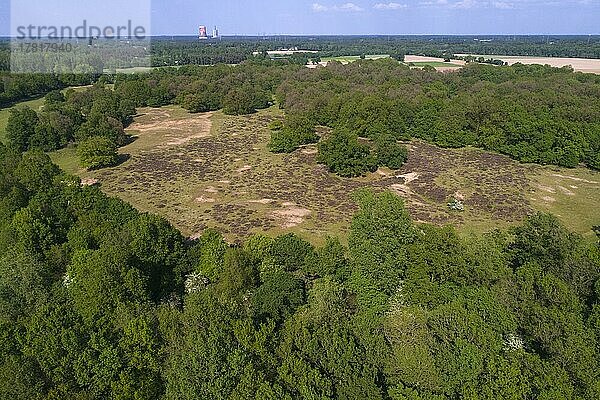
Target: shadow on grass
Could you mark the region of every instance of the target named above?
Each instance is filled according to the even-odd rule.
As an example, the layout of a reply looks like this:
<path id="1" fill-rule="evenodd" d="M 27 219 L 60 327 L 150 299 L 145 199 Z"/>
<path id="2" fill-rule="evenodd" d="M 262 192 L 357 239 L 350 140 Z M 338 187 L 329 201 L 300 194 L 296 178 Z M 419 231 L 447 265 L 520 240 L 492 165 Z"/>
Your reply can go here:
<path id="1" fill-rule="evenodd" d="M 88 168 L 87 171 L 97 171 L 105 169 L 118 167 L 126 162 L 131 158 L 131 154 L 119 154 L 116 162 L 113 164 L 96 168 Z"/>

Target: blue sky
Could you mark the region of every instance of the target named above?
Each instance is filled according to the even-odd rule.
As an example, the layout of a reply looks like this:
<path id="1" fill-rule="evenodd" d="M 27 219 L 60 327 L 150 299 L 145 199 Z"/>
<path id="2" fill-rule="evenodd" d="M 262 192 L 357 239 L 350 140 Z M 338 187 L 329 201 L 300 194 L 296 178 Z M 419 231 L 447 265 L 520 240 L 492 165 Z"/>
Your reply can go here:
<path id="1" fill-rule="evenodd" d="M 151 4 L 152 34 L 185 35 L 196 34 L 198 25 L 219 26 L 221 33 L 226 35 L 239 34 L 249 35 L 268 34 L 512 34 L 600 34 L 600 0 L 364 0 L 342 1 L 330 0 L 266 0 L 262 1 L 216 0 L 203 1 L 195 0 L 153 0 Z M 108 16 L 126 16 L 124 5 L 134 3 L 130 0 L 54 0 L 60 7 L 49 5 L 53 0 L 27 0 L 26 4 L 30 7 L 32 15 L 70 16 L 77 19 L 77 15 L 68 4 L 85 4 L 88 11 L 94 3 L 107 11 Z M 7 35 L 10 31 L 10 0 L 0 0 L 0 35 Z M 13 0 L 15 4 L 23 4 L 24 0 Z M 143 1 L 149 7 L 150 1 L 136 0 Z"/>

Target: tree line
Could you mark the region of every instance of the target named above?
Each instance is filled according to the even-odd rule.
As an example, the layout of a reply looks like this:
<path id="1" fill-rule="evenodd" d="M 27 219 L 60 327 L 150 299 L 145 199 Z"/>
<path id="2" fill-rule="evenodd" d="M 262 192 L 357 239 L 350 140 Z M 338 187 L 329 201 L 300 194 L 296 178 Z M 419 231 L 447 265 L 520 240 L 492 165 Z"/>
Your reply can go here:
<path id="1" fill-rule="evenodd" d="M 2 84 L 0 86 L 0 109 L 18 102 L 42 96 L 53 90 L 63 89 L 70 86 L 79 86 L 90 85 L 98 79 L 98 75 L 84 74 L 13 74 L 4 72 L 0 72 L 0 79 Z"/>

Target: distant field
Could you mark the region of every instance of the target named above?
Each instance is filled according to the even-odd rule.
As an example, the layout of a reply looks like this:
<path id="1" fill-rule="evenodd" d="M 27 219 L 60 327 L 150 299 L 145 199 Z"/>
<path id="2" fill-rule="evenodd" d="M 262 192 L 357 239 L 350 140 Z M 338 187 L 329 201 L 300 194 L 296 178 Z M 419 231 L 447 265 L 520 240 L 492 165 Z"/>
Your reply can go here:
<path id="1" fill-rule="evenodd" d="M 119 73 L 125 74 L 144 73 L 150 72 L 155 69 L 160 68 L 158 67 L 132 67 L 130 68 L 122 68 L 114 70 L 114 72 Z M 165 66 L 165 68 L 178 68 L 181 66 Z M 113 72 L 109 69 L 107 69 L 103 72 L 108 73 L 109 73 Z"/>
<path id="2" fill-rule="evenodd" d="M 444 59 L 440 58 L 423 56 L 413 55 L 406 55 L 404 61 L 405 64 L 412 64 L 414 67 L 421 68 L 427 65 L 431 66 L 435 68 L 439 71 L 452 71 L 465 65 L 466 63 L 461 60 L 452 60 L 449 62 L 444 62 Z"/>
<path id="3" fill-rule="evenodd" d="M 555 67 L 561 67 L 569 65 L 572 66 L 575 71 L 590 73 L 600 73 L 600 59 L 565 58 L 557 57 L 540 57 L 518 56 L 488 55 L 473 55 L 476 57 L 481 57 L 499 59 L 506 62 L 510 65 L 517 63 L 528 64 L 539 64 L 544 65 L 546 64 Z M 457 56 L 464 56 L 467 54 L 457 54 Z"/>
<path id="4" fill-rule="evenodd" d="M 344 64 L 350 63 L 358 60 L 362 57 L 358 56 L 339 56 L 337 57 L 324 57 L 320 60 L 323 62 L 334 61 L 338 61 Z M 388 58 L 391 56 L 389 55 L 365 55 L 365 59 L 373 60 L 378 59 L 384 58 Z"/>
<path id="5" fill-rule="evenodd" d="M 189 114 L 175 105 L 158 109 L 142 109 L 130 131 L 139 138 L 121 151 L 132 156 L 130 160 L 117 167 L 89 173 L 79 169 L 74 149 L 65 149 L 51 155 L 54 161 L 69 172 L 98 179 L 105 193 L 120 197 L 142 210 L 165 216 L 188 236 L 198 236 L 206 227 L 217 227 L 233 242 L 255 232 L 277 234 L 295 232 L 319 245 L 329 235 L 346 237 L 352 215 L 357 210 L 350 194 L 356 189 L 369 186 L 377 190 L 390 190 L 403 197 L 412 216 L 417 221 L 456 225 L 463 234 L 478 233 L 515 224 L 536 209 L 556 213 L 569 228 L 592 238 L 591 225 L 600 224 L 600 192 L 598 185 L 600 174 L 583 169 L 548 168 L 517 163 L 503 156 L 474 149 L 444 149 L 419 141 L 408 142 L 410 154 L 408 163 L 399 171 L 381 170 L 364 178 L 346 179 L 328 173 L 324 167 L 316 164 L 316 146 L 308 146 L 289 155 L 272 154 L 266 149 L 269 138 L 268 122 L 282 114 L 276 107 L 248 116 L 227 116 L 221 113 Z M 453 198 L 463 199 L 465 212 L 451 212 L 446 203 Z"/>
<path id="6" fill-rule="evenodd" d="M 420 67 L 431 66 L 435 68 L 460 68 L 463 66 L 455 64 L 446 62 L 413 62 L 409 64 L 418 67 Z"/>

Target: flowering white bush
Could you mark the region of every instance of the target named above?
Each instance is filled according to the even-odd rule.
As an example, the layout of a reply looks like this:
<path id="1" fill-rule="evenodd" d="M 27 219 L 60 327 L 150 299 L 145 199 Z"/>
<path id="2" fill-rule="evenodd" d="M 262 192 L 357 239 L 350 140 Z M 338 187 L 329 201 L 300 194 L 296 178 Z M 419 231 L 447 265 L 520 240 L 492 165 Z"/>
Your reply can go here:
<path id="1" fill-rule="evenodd" d="M 186 276 L 185 285 L 185 293 L 189 294 L 197 292 L 205 288 L 210 282 L 208 278 L 201 274 L 196 272 L 194 272 Z"/>
<path id="2" fill-rule="evenodd" d="M 524 340 L 519 336 L 518 335 L 510 334 L 504 340 L 504 350 L 520 350 L 524 348 L 525 344 Z"/>
<path id="3" fill-rule="evenodd" d="M 64 287 L 69 287 L 75 282 L 75 278 L 73 277 L 67 272 L 64 276 L 62 282 Z"/>
<path id="4" fill-rule="evenodd" d="M 464 205 L 461 200 L 456 199 L 454 199 L 448 203 L 448 206 L 450 210 L 455 211 L 464 211 Z"/>

